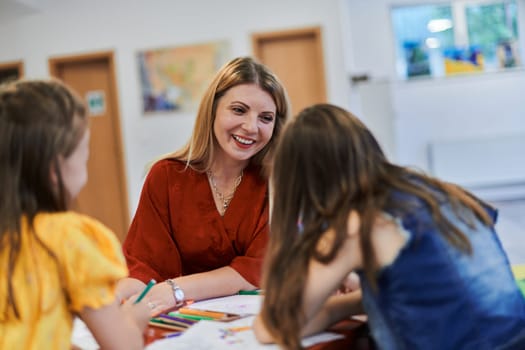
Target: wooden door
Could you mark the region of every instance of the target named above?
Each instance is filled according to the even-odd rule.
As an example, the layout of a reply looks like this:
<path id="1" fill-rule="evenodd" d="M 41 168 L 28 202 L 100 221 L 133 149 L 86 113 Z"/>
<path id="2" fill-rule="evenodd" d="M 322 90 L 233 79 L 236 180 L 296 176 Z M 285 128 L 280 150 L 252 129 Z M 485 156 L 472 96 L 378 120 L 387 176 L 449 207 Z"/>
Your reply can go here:
<path id="1" fill-rule="evenodd" d="M 286 87 L 292 106 L 292 113 L 296 113 L 311 104 L 326 102 L 326 96 L 321 31 L 319 27 L 292 30 L 252 34 L 254 55 L 259 61 L 269 67 L 279 78 Z"/>
<path id="2" fill-rule="evenodd" d="M 22 61 L 15 61 L 11 62 L 0 63 L 0 83 L 16 80 L 22 78 L 24 74 L 23 65 Z"/>
<path id="3" fill-rule="evenodd" d="M 115 232 L 121 241 L 125 238 L 129 223 L 127 187 L 124 166 L 116 87 L 114 73 L 113 53 L 108 52 L 70 57 L 54 58 L 49 61 L 51 74 L 57 77 L 76 90 L 85 101 L 90 119 L 91 138 L 90 143 L 90 157 L 88 163 L 88 182 L 77 198 L 74 209 L 98 219 Z"/>

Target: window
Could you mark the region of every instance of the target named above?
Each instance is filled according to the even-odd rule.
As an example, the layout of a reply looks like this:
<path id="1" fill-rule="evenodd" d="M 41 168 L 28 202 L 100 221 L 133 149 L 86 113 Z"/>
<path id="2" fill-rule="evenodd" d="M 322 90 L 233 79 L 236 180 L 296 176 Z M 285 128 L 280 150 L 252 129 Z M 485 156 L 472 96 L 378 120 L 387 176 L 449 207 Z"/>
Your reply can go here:
<path id="1" fill-rule="evenodd" d="M 457 1 L 447 4 L 394 7 L 391 14 L 396 42 L 397 70 L 400 77 L 405 78 L 411 78 L 421 76 L 444 76 L 465 73 L 494 71 L 514 67 L 521 65 L 517 44 L 518 36 L 517 5 L 515 0 L 501 1 Z"/>

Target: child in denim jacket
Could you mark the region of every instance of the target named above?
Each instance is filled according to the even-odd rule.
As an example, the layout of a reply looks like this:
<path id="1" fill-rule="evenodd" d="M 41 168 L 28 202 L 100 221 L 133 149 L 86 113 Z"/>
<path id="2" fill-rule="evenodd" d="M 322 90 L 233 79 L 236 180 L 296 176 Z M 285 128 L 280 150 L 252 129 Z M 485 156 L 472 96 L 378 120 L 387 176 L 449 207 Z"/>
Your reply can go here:
<path id="1" fill-rule="evenodd" d="M 366 311 L 373 338 L 379 349 L 525 349 L 525 300 L 518 289 L 507 258 L 495 231 L 496 211 L 461 188 L 389 162 L 371 133 L 354 115 L 333 105 L 321 104 L 303 110 L 286 128 L 276 152 L 272 181 L 274 191 L 270 241 L 266 259 L 263 283 L 265 294 L 263 308 L 254 325 L 256 335 L 261 342 L 276 342 L 289 349 L 300 349 L 300 336 L 317 332 L 353 314 Z M 361 289 L 345 294 L 334 293 L 352 270 L 360 275 Z"/>

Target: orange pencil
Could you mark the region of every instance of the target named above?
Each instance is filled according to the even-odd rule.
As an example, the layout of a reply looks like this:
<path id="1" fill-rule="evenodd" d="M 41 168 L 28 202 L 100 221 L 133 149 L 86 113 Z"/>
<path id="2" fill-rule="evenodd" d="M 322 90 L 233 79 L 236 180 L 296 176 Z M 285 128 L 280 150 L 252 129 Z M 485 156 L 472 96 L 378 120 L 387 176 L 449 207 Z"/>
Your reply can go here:
<path id="1" fill-rule="evenodd" d="M 239 326 L 241 327 L 236 327 L 228 328 L 228 330 L 235 332 L 239 332 L 249 330 L 253 327 L 249 326 Z"/>
<path id="2" fill-rule="evenodd" d="M 219 319 L 224 318 L 228 315 L 226 313 L 211 311 L 206 310 L 202 310 L 186 308 L 182 308 L 177 311 L 182 314 L 199 316 L 210 317 L 215 319 Z"/>

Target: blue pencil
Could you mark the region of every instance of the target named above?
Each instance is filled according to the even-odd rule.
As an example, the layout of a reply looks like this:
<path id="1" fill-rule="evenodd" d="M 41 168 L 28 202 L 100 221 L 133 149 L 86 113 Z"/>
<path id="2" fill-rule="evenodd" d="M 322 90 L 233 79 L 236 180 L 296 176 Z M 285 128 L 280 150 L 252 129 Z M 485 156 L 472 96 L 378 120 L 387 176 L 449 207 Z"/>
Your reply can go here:
<path id="1" fill-rule="evenodd" d="M 163 337 L 167 338 L 171 338 L 176 337 L 182 335 L 183 332 L 175 332 L 167 334 Z"/>
<path id="2" fill-rule="evenodd" d="M 146 286 L 137 299 L 134 303 L 135 304 L 139 303 L 153 286 L 157 282 L 153 279 L 151 279 Z"/>

